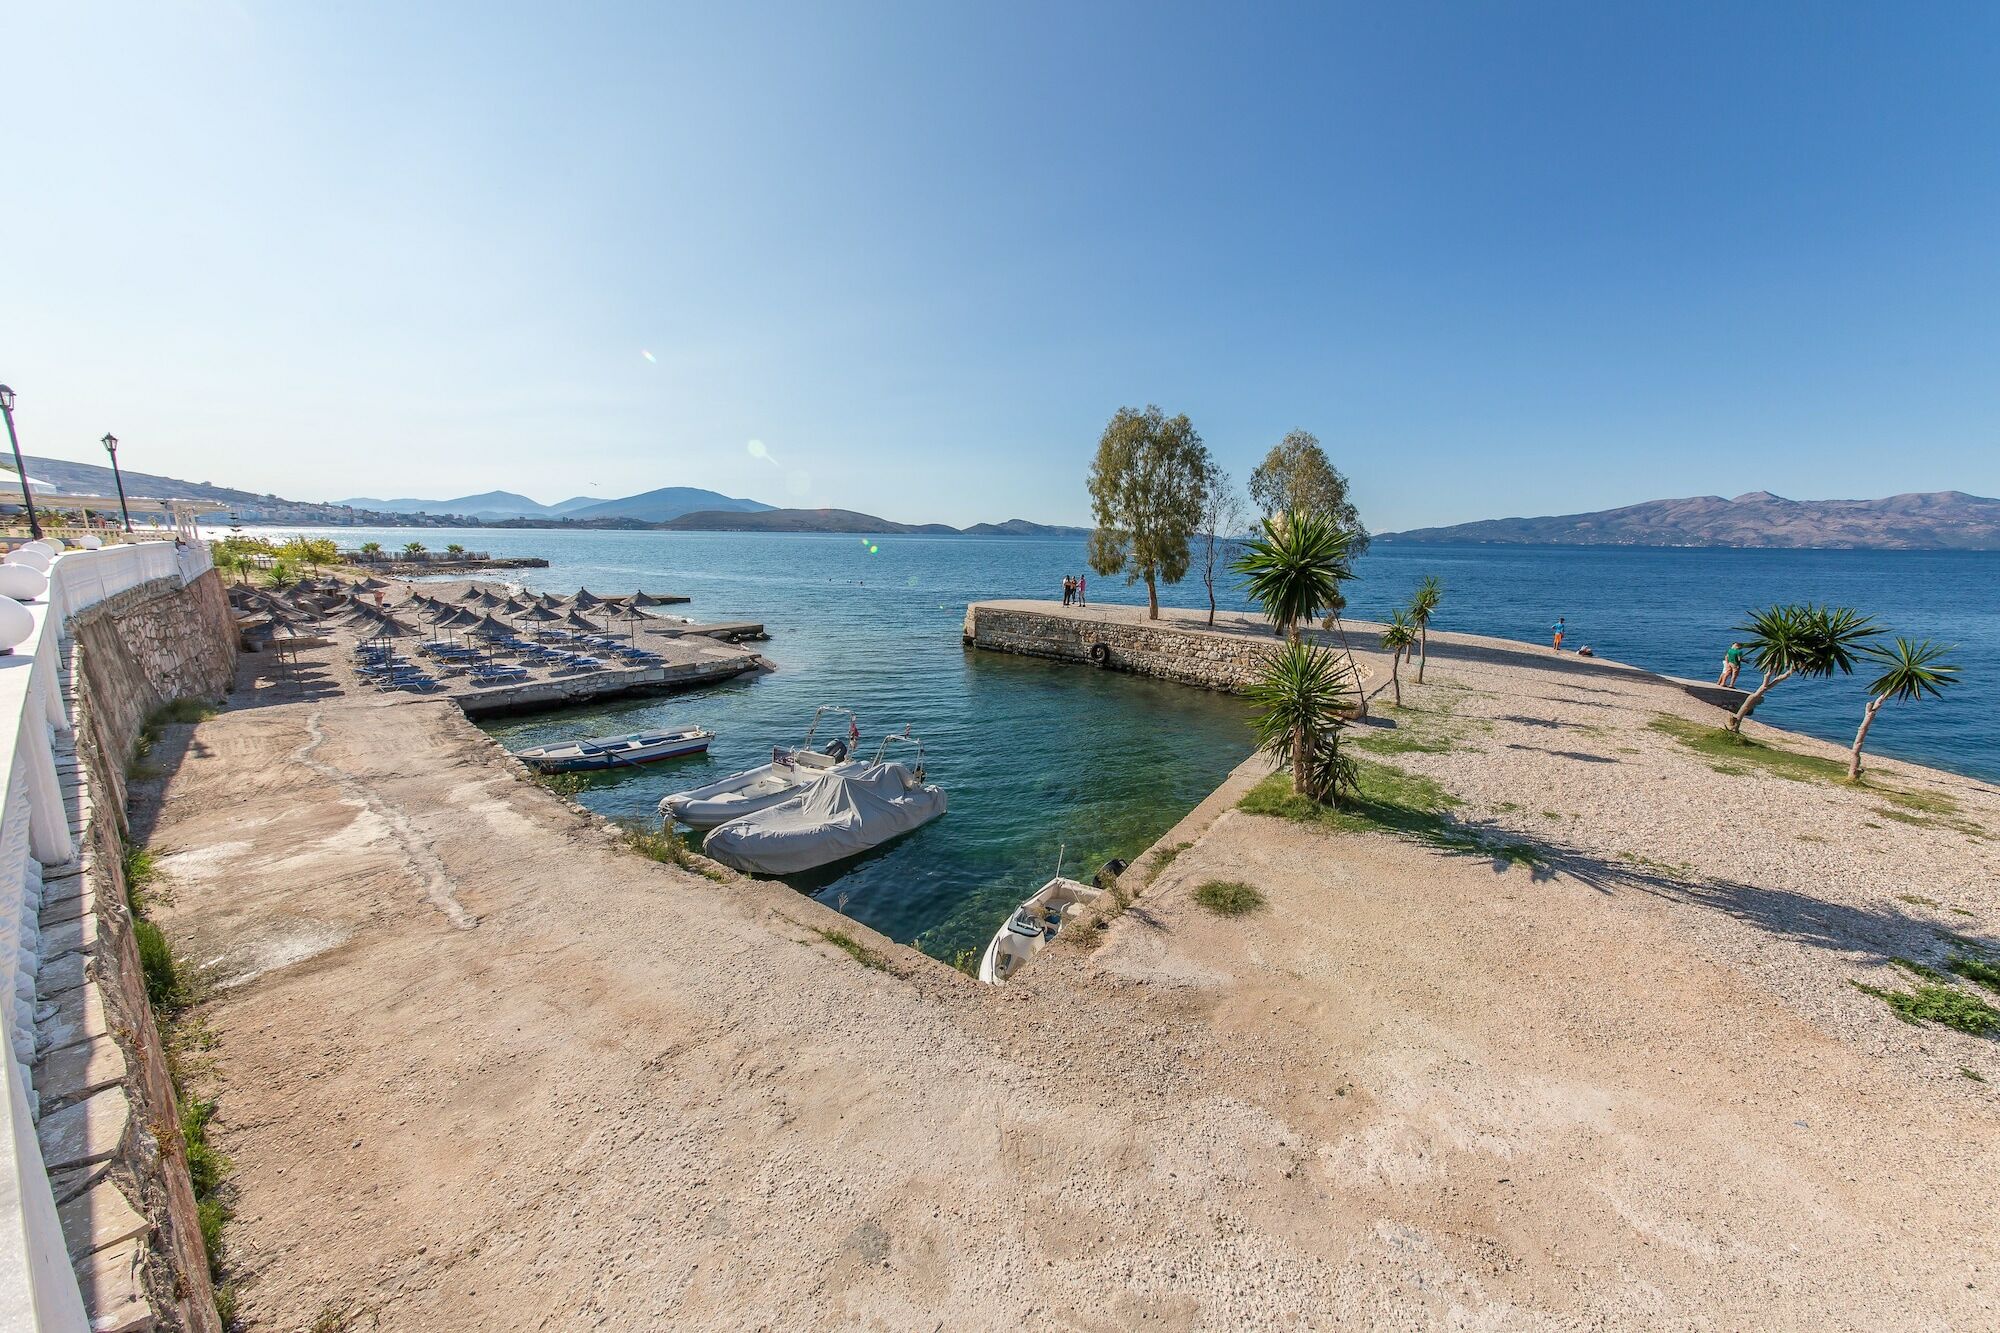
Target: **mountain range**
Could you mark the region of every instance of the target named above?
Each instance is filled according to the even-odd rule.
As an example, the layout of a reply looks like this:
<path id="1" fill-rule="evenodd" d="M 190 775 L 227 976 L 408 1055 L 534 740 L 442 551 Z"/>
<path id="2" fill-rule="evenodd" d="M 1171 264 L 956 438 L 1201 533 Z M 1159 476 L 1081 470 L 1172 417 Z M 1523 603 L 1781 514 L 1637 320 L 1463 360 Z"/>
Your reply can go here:
<path id="1" fill-rule="evenodd" d="M 543 517 L 583 520 L 617 518 L 653 523 L 665 522 L 694 511 L 757 512 L 774 508 L 757 501 L 726 496 L 710 490 L 686 487 L 667 487 L 609 500 L 578 496 L 549 506 L 517 493 L 500 490 L 443 500 L 408 498 L 384 499 L 356 497 L 336 502 L 356 509 L 405 514 L 456 515 L 485 520 Z"/>
<path id="2" fill-rule="evenodd" d="M 1375 535 L 1383 543 L 1461 543 L 1939 550 L 2000 550 L 2000 500 L 1954 491 L 1897 494 L 1883 499 L 1798 501 L 1760 490 L 1728 499 L 1717 496 L 1665 499 L 1589 513 L 1495 519 Z"/>

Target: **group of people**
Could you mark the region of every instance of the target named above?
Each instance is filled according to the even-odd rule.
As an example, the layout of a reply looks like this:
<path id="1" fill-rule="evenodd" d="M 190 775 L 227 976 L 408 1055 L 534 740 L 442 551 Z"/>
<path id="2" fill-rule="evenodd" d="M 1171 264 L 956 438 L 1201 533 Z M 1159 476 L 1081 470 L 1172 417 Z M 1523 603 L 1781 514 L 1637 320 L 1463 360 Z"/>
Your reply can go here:
<path id="1" fill-rule="evenodd" d="M 1073 605 L 1087 606 L 1086 594 L 1087 586 L 1086 576 L 1080 575 L 1065 575 L 1063 581 L 1063 606 Z"/>
<path id="2" fill-rule="evenodd" d="M 1741 642 L 1733 642 L 1725 651 L 1722 669 L 1716 684 L 1727 687 L 1736 687 L 1742 664 L 1745 649 Z M 1564 618 L 1559 616 L 1552 627 L 1554 650 L 1560 654 L 1567 629 Z M 1579 656 L 1594 656 L 1592 649 L 1587 645 L 1577 650 Z"/>

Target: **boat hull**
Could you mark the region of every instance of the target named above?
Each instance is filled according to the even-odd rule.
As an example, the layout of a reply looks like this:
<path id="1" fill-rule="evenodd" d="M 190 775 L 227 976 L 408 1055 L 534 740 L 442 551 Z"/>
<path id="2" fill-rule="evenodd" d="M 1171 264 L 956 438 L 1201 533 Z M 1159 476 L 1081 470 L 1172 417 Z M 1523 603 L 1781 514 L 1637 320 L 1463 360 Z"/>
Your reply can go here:
<path id="1" fill-rule="evenodd" d="M 589 748 L 588 743 L 534 748 L 518 752 L 517 757 L 539 772 L 585 772 L 617 769 L 705 752 L 713 738 L 713 733 L 696 732 L 636 745 Z"/>

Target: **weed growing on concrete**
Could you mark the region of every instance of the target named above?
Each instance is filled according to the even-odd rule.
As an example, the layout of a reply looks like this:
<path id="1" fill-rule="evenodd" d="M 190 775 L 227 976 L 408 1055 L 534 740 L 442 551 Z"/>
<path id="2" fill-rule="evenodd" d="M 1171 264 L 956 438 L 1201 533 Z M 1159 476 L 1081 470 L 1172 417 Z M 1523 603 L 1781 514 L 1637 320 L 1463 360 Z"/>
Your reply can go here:
<path id="1" fill-rule="evenodd" d="M 706 859 L 695 854 L 678 836 L 666 831 L 645 831 L 635 830 L 628 832 L 628 843 L 633 849 L 649 859 L 689 870 L 715 882 L 727 882 L 728 875 Z"/>
<path id="2" fill-rule="evenodd" d="M 1961 1066 L 1959 1071 L 1961 1075 L 1970 1080 L 1981 1083 L 1987 1082 L 1987 1079 L 1980 1073 L 1968 1067 Z"/>
<path id="3" fill-rule="evenodd" d="M 864 945 L 843 930 L 812 927 L 813 933 L 851 957 L 854 961 L 874 970 L 887 970 L 887 963 L 883 956 Z"/>
<path id="4" fill-rule="evenodd" d="M 1890 991 L 1858 982 L 1852 982 L 1861 992 L 1882 1000 L 1904 1021 L 1913 1025 L 1928 1021 L 1976 1036 L 1985 1036 L 2000 1031 L 2000 1011 L 1979 998 L 1951 985 L 1928 981 L 1921 982 L 1913 992 Z"/>
<path id="5" fill-rule="evenodd" d="M 1937 900 L 1920 894 L 1900 894 L 1895 895 L 1898 900 L 1907 904 L 1931 908 L 1936 908 L 1940 905 Z"/>
<path id="6" fill-rule="evenodd" d="M 951 960 L 951 966 L 957 971 L 976 978 L 978 976 L 981 959 L 981 953 L 978 949 L 968 948 L 957 951 Z"/>
<path id="7" fill-rule="evenodd" d="M 121 867 L 125 884 L 128 908 L 135 917 L 145 916 L 161 874 L 155 854 L 148 848 L 127 844 L 121 853 Z"/>
<path id="8" fill-rule="evenodd" d="M 1193 845 L 1186 841 L 1159 847 L 1152 852 L 1148 878 L 1149 884 L 1170 867 L 1178 856 Z"/>
<path id="9" fill-rule="evenodd" d="M 1238 808 L 1250 814 L 1262 814 L 1320 825 L 1344 832 L 1387 831 L 1450 854 L 1486 856 L 1509 865 L 1539 866 L 1544 860 L 1542 853 L 1530 844 L 1512 841 L 1490 842 L 1452 821 L 1447 813 L 1462 802 L 1429 778 L 1390 765 L 1360 760 L 1358 790 L 1345 806 L 1335 809 L 1295 795 L 1281 774 L 1265 779 L 1242 798 Z"/>
<path id="10" fill-rule="evenodd" d="M 582 773 L 568 772 L 553 772 L 551 773 L 537 773 L 533 775 L 535 781 L 546 789 L 565 799 L 573 800 L 589 785 L 588 780 Z"/>
<path id="11" fill-rule="evenodd" d="M 148 999 L 159 1022 L 165 1023 L 185 1010 L 189 1002 L 190 988 L 181 974 L 179 964 L 162 930 L 150 920 L 135 919 L 133 925 L 134 937 Z"/>
<path id="12" fill-rule="evenodd" d="M 1266 899 L 1254 886 L 1235 881 L 1210 880 L 1195 889 L 1193 897 L 1198 904 L 1217 915 L 1233 917 L 1243 915 L 1263 907 Z"/>

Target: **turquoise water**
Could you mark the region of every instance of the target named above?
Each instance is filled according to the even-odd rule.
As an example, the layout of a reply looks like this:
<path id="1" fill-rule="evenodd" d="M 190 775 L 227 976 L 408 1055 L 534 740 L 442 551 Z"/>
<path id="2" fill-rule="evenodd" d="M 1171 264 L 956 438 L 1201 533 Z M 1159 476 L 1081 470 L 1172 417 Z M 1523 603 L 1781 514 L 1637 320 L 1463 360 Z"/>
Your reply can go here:
<path id="1" fill-rule="evenodd" d="M 771 744 L 798 740 L 814 707 L 827 702 L 857 709 L 868 737 L 909 724 L 927 742 L 930 773 L 950 794 L 949 814 L 873 856 L 791 881 L 881 931 L 945 957 L 982 944 L 1007 910 L 1054 871 L 1059 845 L 1080 868 L 1143 849 L 1210 791 L 1250 750 L 1242 704 L 1201 690 L 964 649 L 959 634 L 968 600 L 1058 595 L 1062 573 L 1084 568 L 1081 539 L 716 534 L 423 530 L 433 550 L 452 540 L 498 555 L 541 555 L 552 567 L 515 575 L 535 589 L 688 593 L 696 619 L 764 621 L 773 636 L 762 648 L 780 670 L 700 692 L 486 724 L 509 747 L 670 722 L 698 722 L 719 732 L 711 754 L 594 778 L 580 799 L 607 816 L 651 823 L 660 796 L 766 760 Z M 1781 599 L 1835 600 L 1860 605 L 1904 633 L 1957 641 L 1969 681 L 1945 701 L 1887 708 L 1870 737 L 1875 750 L 2000 780 L 2000 555 L 1377 545 L 1348 591 L 1355 616 L 1380 619 L 1424 572 L 1440 573 L 1447 589 L 1438 627 L 1538 641 L 1558 613 L 1568 619 L 1571 645 L 1591 643 L 1601 655 L 1683 675 L 1712 678 L 1731 627 L 1747 607 Z M 1857 682 L 1782 685 L 1759 716 L 1831 740 L 1849 739 L 1863 699 Z M 342 541 L 401 545 L 410 532 L 340 530 Z M 1092 600 L 1141 601 L 1119 581 L 1092 578 Z M 1190 606 L 1204 600 L 1198 584 L 1165 590 L 1164 600 Z"/>

